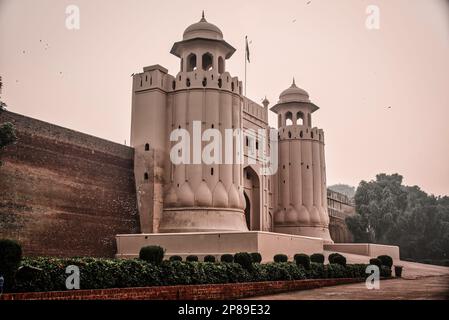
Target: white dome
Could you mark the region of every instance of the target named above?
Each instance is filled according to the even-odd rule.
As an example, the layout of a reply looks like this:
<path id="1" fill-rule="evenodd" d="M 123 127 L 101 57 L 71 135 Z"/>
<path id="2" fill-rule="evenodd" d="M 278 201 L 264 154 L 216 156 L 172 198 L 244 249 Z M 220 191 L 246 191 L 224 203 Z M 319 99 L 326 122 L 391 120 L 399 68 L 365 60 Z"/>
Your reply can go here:
<path id="1" fill-rule="evenodd" d="M 204 11 L 202 18 L 199 22 L 193 24 L 186 28 L 183 34 L 183 40 L 187 40 L 195 38 L 202 38 L 218 40 L 223 40 L 223 34 L 219 28 L 213 24 L 207 22 L 204 16 Z"/>

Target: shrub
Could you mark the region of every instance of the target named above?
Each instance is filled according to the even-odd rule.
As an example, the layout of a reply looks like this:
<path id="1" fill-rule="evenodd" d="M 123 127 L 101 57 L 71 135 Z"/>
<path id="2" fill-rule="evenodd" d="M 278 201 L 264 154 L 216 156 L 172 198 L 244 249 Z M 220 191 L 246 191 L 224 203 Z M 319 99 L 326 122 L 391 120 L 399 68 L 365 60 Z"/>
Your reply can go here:
<path id="1" fill-rule="evenodd" d="M 402 273 L 403 267 L 401 266 L 395 265 L 395 276 L 400 278 L 401 276 L 402 278 Z"/>
<path id="2" fill-rule="evenodd" d="M 390 256 L 386 255 L 381 255 L 376 258 L 381 261 L 381 265 L 387 266 L 387 267 L 391 268 L 393 265 L 393 260 Z"/>
<path id="3" fill-rule="evenodd" d="M 198 256 L 194 255 L 189 255 L 186 257 L 186 261 L 189 262 L 197 262 L 199 261 Z"/>
<path id="4" fill-rule="evenodd" d="M 296 263 L 298 266 L 302 266 L 305 270 L 309 270 L 310 268 L 310 257 L 306 254 L 295 254 L 294 259 Z"/>
<path id="5" fill-rule="evenodd" d="M 22 257 L 22 251 L 21 247 L 19 243 L 15 241 L 6 239 L 0 239 L 0 275 L 3 275 L 4 279 L 4 291 L 8 292 L 14 287 L 15 277 L 17 271 L 20 265 Z"/>
<path id="6" fill-rule="evenodd" d="M 310 256 L 310 261 L 316 263 L 324 264 L 325 259 L 324 255 L 319 253 L 315 253 Z"/>
<path id="7" fill-rule="evenodd" d="M 262 258 L 261 254 L 257 252 L 254 252 L 250 254 L 251 256 L 252 262 L 255 263 L 261 263 L 262 259 Z"/>
<path id="8" fill-rule="evenodd" d="M 228 263 L 232 263 L 234 262 L 234 258 L 233 255 L 229 254 L 224 254 L 220 257 L 220 261 L 223 262 Z"/>
<path id="9" fill-rule="evenodd" d="M 369 264 L 372 265 L 379 266 L 377 267 L 381 268 L 382 264 L 381 260 L 377 258 L 373 258 L 369 260 Z"/>
<path id="10" fill-rule="evenodd" d="M 216 260 L 215 256 L 211 255 L 206 255 L 204 258 L 204 262 L 208 262 L 212 263 L 216 262 Z"/>
<path id="11" fill-rule="evenodd" d="M 248 270 L 252 270 L 253 268 L 252 259 L 250 254 L 246 252 L 239 252 L 234 255 L 234 262 L 241 265 L 244 269 Z"/>
<path id="12" fill-rule="evenodd" d="M 283 263 L 288 261 L 288 259 L 287 255 L 283 254 L 276 254 L 273 258 L 274 262 L 279 263 Z"/>
<path id="13" fill-rule="evenodd" d="M 160 264 L 163 260 L 165 250 L 162 247 L 158 246 L 145 246 L 143 247 L 142 247 L 139 253 L 139 259 L 143 260 L 149 263 L 156 264 L 156 265 Z"/>
<path id="14" fill-rule="evenodd" d="M 390 278 L 392 274 L 392 269 L 386 266 L 383 266 L 383 264 L 380 268 L 380 276 L 383 277 Z"/>
<path id="15" fill-rule="evenodd" d="M 171 256 L 169 259 L 169 261 L 182 261 L 182 257 L 178 255 L 173 255 L 175 256 Z"/>
<path id="16" fill-rule="evenodd" d="M 354 277 L 359 278 L 366 277 L 365 270 L 368 265 L 347 265 L 346 267 L 336 264 L 325 265 L 311 262 L 311 268 L 307 271 L 292 262 L 280 263 L 254 264 L 251 271 L 246 269 L 237 263 L 191 263 L 179 261 L 164 261 L 159 265 L 148 263 L 140 259 L 122 260 L 95 258 L 46 258 L 23 258 L 22 265 L 39 271 L 33 273 L 31 277 L 17 277 L 15 291 L 21 292 L 42 291 L 66 291 L 65 283 L 67 276 L 65 272 L 67 266 L 75 265 L 80 268 L 81 282 L 80 280 L 81 289 L 96 289 L 172 285 L 210 284 L 219 283 L 237 283 L 255 281 L 267 281 L 330 278 Z M 381 271 L 381 277 L 391 276 L 391 270 L 383 265 Z"/>
<path id="17" fill-rule="evenodd" d="M 330 254 L 328 258 L 330 264 L 338 264 L 342 266 L 346 266 L 346 258 L 342 255 L 338 253 L 332 253 L 334 254 Z"/>
<path id="18" fill-rule="evenodd" d="M 257 281 L 275 281 L 294 280 L 298 280 L 305 279 L 306 275 L 303 269 L 298 267 L 297 265 L 291 262 L 277 262 L 275 263 L 269 263 L 260 265 L 261 270 L 260 272 L 265 275 L 266 279 L 260 280 L 254 280 Z"/>

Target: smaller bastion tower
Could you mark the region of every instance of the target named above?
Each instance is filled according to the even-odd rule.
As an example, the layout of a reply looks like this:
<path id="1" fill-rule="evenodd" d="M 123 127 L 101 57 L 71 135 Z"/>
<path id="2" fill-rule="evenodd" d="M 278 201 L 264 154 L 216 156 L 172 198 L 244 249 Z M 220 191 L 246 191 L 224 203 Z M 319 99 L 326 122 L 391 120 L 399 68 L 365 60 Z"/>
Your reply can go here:
<path id="1" fill-rule="evenodd" d="M 274 232 L 322 238 L 326 243 L 333 243 L 329 233 L 329 219 L 327 207 L 326 173 L 324 151 L 324 131 L 312 126 L 312 113 L 320 109 L 310 101 L 308 93 L 302 89 L 298 88 L 293 80 L 292 86 L 281 93 L 277 104 L 270 109 L 278 115 L 279 141 L 279 166 L 275 181 L 275 196 Z"/>

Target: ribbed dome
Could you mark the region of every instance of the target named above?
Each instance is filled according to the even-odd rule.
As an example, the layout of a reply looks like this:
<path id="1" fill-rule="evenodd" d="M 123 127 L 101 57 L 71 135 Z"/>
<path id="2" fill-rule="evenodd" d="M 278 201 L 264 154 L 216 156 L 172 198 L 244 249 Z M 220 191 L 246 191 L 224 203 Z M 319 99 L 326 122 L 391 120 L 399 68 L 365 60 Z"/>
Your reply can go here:
<path id="1" fill-rule="evenodd" d="M 295 80 L 293 78 L 293 82 L 290 88 L 287 89 L 282 92 L 279 97 L 279 103 L 290 102 L 294 101 L 301 102 L 310 102 L 309 95 L 306 91 L 302 89 L 297 87 L 295 83 Z"/>
<path id="2" fill-rule="evenodd" d="M 218 40 L 223 40 L 223 34 L 219 28 L 213 24 L 207 22 L 204 16 L 204 12 L 203 11 L 202 19 L 198 22 L 193 24 L 186 28 L 183 34 L 183 40 L 187 40 L 195 38 L 202 38 Z"/>

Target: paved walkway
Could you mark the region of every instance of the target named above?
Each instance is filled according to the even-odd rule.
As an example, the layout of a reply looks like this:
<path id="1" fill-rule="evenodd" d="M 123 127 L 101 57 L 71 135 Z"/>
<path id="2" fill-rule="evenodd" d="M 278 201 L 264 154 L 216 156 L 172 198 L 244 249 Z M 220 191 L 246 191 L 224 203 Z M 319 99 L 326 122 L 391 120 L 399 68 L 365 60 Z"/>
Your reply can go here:
<path id="1" fill-rule="evenodd" d="M 394 279 L 381 281 L 379 290 L 368 290 L 364 283 L 344 285 L 301 291 L 297 291 L 259 297 L 249 298 L 256 300 L 404 300 L 427 299 L 438 300 L 449 299 L 449 275 L 438 275 L 403 279 Z"/>

